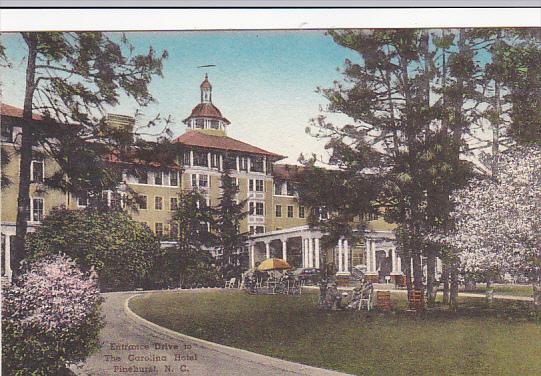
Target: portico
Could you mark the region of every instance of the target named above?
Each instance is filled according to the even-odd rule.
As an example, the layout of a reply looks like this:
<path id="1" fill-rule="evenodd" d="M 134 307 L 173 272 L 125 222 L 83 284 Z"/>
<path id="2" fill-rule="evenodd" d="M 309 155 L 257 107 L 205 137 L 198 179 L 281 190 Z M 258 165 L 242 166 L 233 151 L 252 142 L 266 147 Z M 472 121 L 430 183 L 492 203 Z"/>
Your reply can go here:
<path id="1" fill-rule="evenodd" d="M 321 241 L 322 233 L 317 230 L 311 230 L 307 225 L 293 228 L 251 235 L 248 241 L 249 253 L 250 267 L 253 268 L 266 258 L 275 257 L 283 259 L 289 262 L 292 266 L 299 267 L 307 267 L 320 268 L 322 257 Z"/>

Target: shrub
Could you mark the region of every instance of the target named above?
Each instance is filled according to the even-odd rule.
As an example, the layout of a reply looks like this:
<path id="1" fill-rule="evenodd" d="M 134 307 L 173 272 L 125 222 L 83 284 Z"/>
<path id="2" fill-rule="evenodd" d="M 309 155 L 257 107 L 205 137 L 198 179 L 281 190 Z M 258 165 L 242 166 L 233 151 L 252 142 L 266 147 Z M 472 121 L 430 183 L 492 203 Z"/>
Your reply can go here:
<path id="1" fill-rule="evenodd" d="M 65 366 L 81 362 L 98 347 L 98 336 L 103 323 L 99 307 L 102 300 L 100 296 L 96 279 L 80 270 L 74 261 L 65 256 L 51 256 L 29 264 L 26 269 L 12 284 L 5 287 L 2 296 L 2 369 L 5 375 L 52 375 Z"/>
<path id="2" fill-rule="evenodd" d="M 88 271 L 93 268 L 98 274 L 101 291 L 114 291 L 131 289 L 142 286 L 153 264 L 162 252 L 158 240 L 147 226 L 132 219 L 127 213 L 120 211 L 70 210 L 58 207 L 50 212 L 36 232 L 29 234 L 26 243 L 30 259 L 40 258 L 46 255 L 62 253 L 67 255 L 74 259 L 84 271 Z"/>

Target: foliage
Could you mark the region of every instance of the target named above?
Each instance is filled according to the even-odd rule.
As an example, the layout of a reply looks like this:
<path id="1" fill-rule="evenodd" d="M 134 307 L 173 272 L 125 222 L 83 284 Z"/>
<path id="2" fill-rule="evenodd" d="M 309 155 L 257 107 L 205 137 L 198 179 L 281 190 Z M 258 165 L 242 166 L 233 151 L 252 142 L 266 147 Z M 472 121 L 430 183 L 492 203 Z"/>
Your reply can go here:
<path id="1" fill-rule="evenodd" d="M 247 261 L 242 258 L 247 235 L 240 232 L 240 222 L 249 214 L 244 209 L 248 200 L 247 199 L 237 202 L 236 197 L 239 191 L 235 181 L 231 176 L 231 171 L 225 168 L 221 175 L 221 194 L 218 206 L 214 208 L 213 229 L 215 233 L 216 239 L 217 250 L 221 251 L 220 267 L 223 278 L 228 279 L 232 277 L 239 277 L 242 270 L 244 270 L 248 263 L 241 265 L 242 261 Z"/>
<path id="2" fill-rule="evenodd" d="M 434 236 L 446 245 L 458 248 L 465 273 L 477 275 L 500 275 L 504 273 L 518 274 L 524 273 L 541 283 L 541 148 L 532 146 L 528 147 L 522 146 L 513 148 L 501 154 L 499 165 L 499 174 L 497 179 L 479 179 L 473 181 L 466 187 L 453 193 L 455 207 L 451 214 L 455 227 L 450 233 Z"/>
<path id="3" fill-rule="evenodd" d="M 143 224 L 136 222 L 125 212 L 117 210 L 110 211 L 84 210 L 69 210 L 62 208 L 52 210 L 35 232 L 28 235 L 27 250 L 31 259 L 39 259 L 46 255 L 62 253 L 71 257 L 86 271 L 93 269 L 98 273 L 101 290 L 126 290 L 141 286 L 147 278 L 155 260 L 161 253 L 160 244 L 149 228 Z"/>
<path id="4" fill-rule="evenodd" d="M 65 256 L 51 256 L 30 263 L 25 273 L 21 275 L 3 290 L 2 297 L 2 365 L 3 375 L 40 375 L 47 376 L 55 374 L 57 370 L 67 365 L 82 362 L 90 354 L 98 348 L 98 336 L 103 323 L 99 308 L 101 301 L 97 281 L 91 276 L 81 271 L 73 260 Z"/>
<path id="5" fill-rule="evenodd" d="M 172 217 L 170 228 L 174 229 L 172 237 L 176 245 L 166 251 L 162 264 L 169 263 L 165 270 L 169 272 L 168 281 L 176 286 L 191 286 L 201 284 L 210 284 L 218 279 L 218 272 L 214 264 L 214 260 L 209 251 L 209 247 L 215 244 L 215 238 L 209 230 L 213 219 L 211 208 L 207 205 L 205 197 L 196 189 L 189 191 L 182 191 L 179 196 L 177 208 Z"/>
<path id="6" fill-rule="evenodd" d="M 100 32 L 21 32 L 21 43 L 27 48 L 22 131 L 20 150 L 20 173 L 18 195 L 17 225 L 14 260 L 15 266 L 24 256 L 25 240 L 30 202 L 29 194 L 31 161 L 33 146 L 39 146 L 43 153 L 60 165 L 60 170 L 44 182 L 49 185 L 78 194 L 89 191 L 93 197 L 98 197 L 103 190 L 115 190 L 122 181 L 121 171 L 116 164 L 111 164 L 109 158 L 113 152 L 118 153 L 114 159 L 125 161 L 133 160 L 138 156 L 131 150 L 138 130 L 130 126 L 122 127 L 110 126 L 106 118 L 106 111 L 119 103 L 119 98 L 124 95 L 132 99 L 140 106 L 146 106 L 154 100 L 148 89 L 153 77 L 162 75 L 162 64 L 168 52 L 157 53 L 151 46 L 144 54 L 136 54 L 135 49 L 129 42 L 124 34 L 108 34 Z M 42 115 L 42 121 L 33 121 L 33 112 Z M 164 129 L 165 135 L 170 133 L 167 118 Z M 149 127 L 162 120 L 158 117 L 150 122 Z"/>

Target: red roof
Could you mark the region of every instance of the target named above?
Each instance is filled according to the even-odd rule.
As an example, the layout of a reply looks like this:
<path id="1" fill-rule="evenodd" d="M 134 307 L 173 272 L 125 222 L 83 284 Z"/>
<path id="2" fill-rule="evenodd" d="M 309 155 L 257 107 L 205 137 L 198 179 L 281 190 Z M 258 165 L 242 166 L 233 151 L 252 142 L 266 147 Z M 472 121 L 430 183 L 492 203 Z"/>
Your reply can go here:
<path id="1" fill-rule="evenodd" d="M 212 87 L 209 81 L 208 80 L 208 75 L 205 75 L 205 78 L 203 82 L 201 83 L 200 88 L 205 89 L 211 89 Z"/>
<path id="2" fill-rule="evenodd" d="M 201 117 L 214 118 L 219 119 L 224 121 L 228 124 L 231 124 L 227 119 L 223 117 L 219 109 L 211 103 L 200 103 L 192 109 L 191 115 L 188 118 L 184 119 L 184 122 L 193 117 Z"/>
<path id="3" fill-rule="evenodd" d="M 301 172 L 303 171 L 304 167 L 302 166 L 283 164 L 274 164 L 273 169 L 273 175 L 279 179 L 288 180 L 296 180 L 296 175 Z"/>
<path id="4" fill-rule="evenodd" d="M 240 152 L 263 155 L 279 159 L 283 159 L 285 157 L 259 148 L 232 138 L 225 136 L 219 136 L 211 135 L 201 132 L 191 130 L 193 131 L 188 131 L 182 135 L 176 138 L 173 142 L 177 142 L 188 146 L 192 146 L 215 149 L 236 151 Z"/>
<path id="5" fill-rule="evenodd" d="M 0 109 L 1 115 L 6 116 L 19 118 L 23 118 L 23 109 L 8 104 L 2 103 L 1 104 Z M 43 120 L 43 118 L 39 115 L 35 114 L 34 113 L 32 117 L 34 121 L 35 120 Z"/>

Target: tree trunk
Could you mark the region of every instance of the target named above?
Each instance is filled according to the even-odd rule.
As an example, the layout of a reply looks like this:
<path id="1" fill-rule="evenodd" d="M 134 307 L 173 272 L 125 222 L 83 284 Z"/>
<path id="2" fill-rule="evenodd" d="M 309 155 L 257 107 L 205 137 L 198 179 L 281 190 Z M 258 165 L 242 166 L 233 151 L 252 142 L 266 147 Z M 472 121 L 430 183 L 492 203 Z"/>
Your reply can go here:
<path id="1" fill-rule="evenodd" d="M 403 264 L 404 264 L 402 268 L 405 272 L 406 280 L 406 287 L 408 292 L 408 296 L 411 293 L 412 289 L 412 284 L 411 277 L 412 273 L 411 268 L 411 258 L 409 253 L 405 254 L 402 260 Z"/>
<path id="2" fill-rule="evenodd" d="M 419 250 L 416 250 L 413 257 L 413 266 L 414 284 L 414 288 L 417 290 L 423 290 L 424 285 L 423 282 L 423 273 L 422 266 L 421 255 Z"/>
<path id="3" fill-rule="evenodd" d="M 494 292 L 492 286 L 492 281 L 489 279 L 487 279 L 486 284 L 485 298 L 488 304 L 491 304 L 493 301 L 494 296 Z"/>
<path id="4" fill-rule="evenodd" d="M 533 284 L 533 302 L 534 308 L 537 312 L 541 312 L 541 284 L 539 281 Z"/>
<path id="5" fill-rule="evenodd" d="M 436 257 L 434 251 L 430 249 L 427 256 L 427 300 L 428 306 L 434 306 L 436 299 L 437 292 L 435 284 L 436 264 Z"/>
<path id="6" fill-rule="evenodd" d="M 458 280 L 458 266 L 456 262 L 452 262 L 451 265 L 450 275 L 451 279 L 450 294 L 450 306 L 451 310 L 456 311 L 458 307 L 458 291 L 459 287 Z"/>
<path id="7" fill-rule="evenodd" d="M 450 295 L 449 274 L 449 267 L 446 261 L 442 263 L 442 274 L 441 278 L 443 283 L 443 304 L 448 305 L 450 302 Z"/>
<path id="8" fill-rule="evenodd" d="M 30 218 L 30 199 L 29 195 L 30 185 L 30 173 L 32 157 L 33 134 L 32 123 L 32 105 L 35 86 L 35 68 L 37 52 L 36 46 L 37 42 L 35 34 L 29 33 L 23 36 L 28 46 L 28 57 L 26 73 L 26 83 L 23 112 L 23 121 L 20 152 L 20 158 L 19 179 L 17 205 L 16 232 L 14 251 L 14 272 L 18 271 L 21 261 L 25 255 L 25 244 L 27 229 L 27 223 Z"/>

